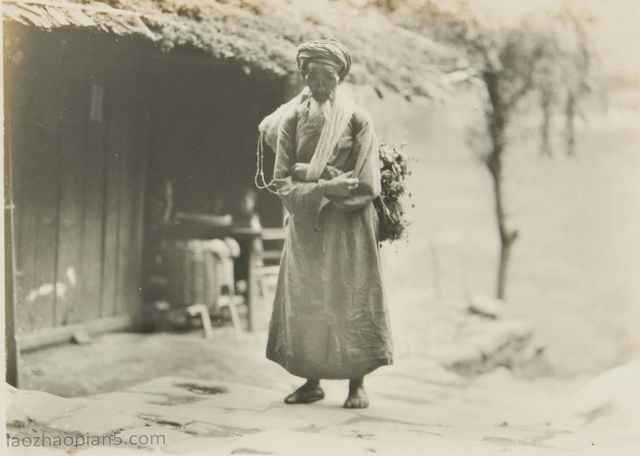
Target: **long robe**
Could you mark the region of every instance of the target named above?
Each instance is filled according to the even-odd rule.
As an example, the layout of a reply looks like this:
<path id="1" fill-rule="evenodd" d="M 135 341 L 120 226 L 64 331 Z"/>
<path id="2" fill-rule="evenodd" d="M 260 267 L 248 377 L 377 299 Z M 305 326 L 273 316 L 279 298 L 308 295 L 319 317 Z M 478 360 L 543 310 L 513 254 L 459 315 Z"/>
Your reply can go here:
<path id="1" fill-rule="evenodd" d="M 378 220 L 372 201 L 380 194 L 380 171 L 377 141 L 369 115 L 357 106 L 347 127 L 327 163 L 344 172 L 355 170 L 360 185 L 346 198 L 325 196 L 326 181 L 300 182 L 293 179 L 290 170 L 295 163 L 310 163 L 325 120 L 309 118 L 309 103 L 303 103 L 283 119 L 279 130 L 274 174 L 278 187 L 278 192 L 288 212 L 286 226 L 287 234 L 282 257 L 268 339 L 267 357 L 297 376 L 314 379 L 348 379 L 360 377 L 383 365 L 392 364 L 393 350 L 383 287 L 377 237 Z"/>

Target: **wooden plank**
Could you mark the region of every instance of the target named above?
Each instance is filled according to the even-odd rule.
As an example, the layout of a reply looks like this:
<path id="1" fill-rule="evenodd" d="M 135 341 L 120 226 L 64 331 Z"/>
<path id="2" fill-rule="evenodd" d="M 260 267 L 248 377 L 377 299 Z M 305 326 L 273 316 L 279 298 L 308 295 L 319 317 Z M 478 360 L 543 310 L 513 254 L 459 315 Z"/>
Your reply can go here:
<path id="1" fill-rule="evenodd" d="M 26 267 L 21 272 L 25 279 L 20 285 L 21 305 L 28 309 L 29 331 L 53 326 L 58 288 L 56 273 L 57 238 L 58 226 L 58 182 L 60 138 L 59 134 L 61 107 L 61 66 L 51 49 L 52 43 L 34 35 L 28 56 L 20 67 L 22 73 L 14 93 L 19 99 L 12 106 L 19 120 L 14 133 L 22 137 L 20 154 L 21 160 L 17 164 L 17 171 L 23 180 L 20 185 L 24 190 L 21 196 L 21 205 L 31 220 L 25 220 L 28 229 L 20 235 L 20 248 L 26 248 L 30 257 L 25 263 Z M 45 75 L 32 69 L 46 67 L 48 71 Z"/>
<path id="2" fill-rule="evenodd" d="M 142 290 L 143 284 L 143 264 L 145 197 L 147 185 L 149 138 L 149 115 L 149 88 L 146 82 L 145 73 L 141 74 L 136 86 L 134 102 L 139 108 L 135 122 L 130 123 L 133 127 L 132 154 L 132 183 L 133 193 L 132 197 L 133 203 L 131 208 L 130 269 L 128 276 L 130 280 L 130 294 L 127 303 L 127 312 L 133 316 L 139 313 L 143 304 Z"/>
<path id="3" fill-rule="evenodd" d="M 126 141 L 123 148 L 124 168 L 122 172 L 122 189 L 120 203 L 121 216 L 120 221 L 118 287 L 119 293 L 116 309 L 116 314 L 135 314 L 142 300 L 141 290 L 142 284 L 141 267 L 142 263 L 142 249 L 143 197 L 146 186 L 146 155 L 148 136 L 148 114 L 146 93 L 141 81 L 131 80 L 126 84 L 125 93 L 130 94 L 125 105 L 126 119 Z"/>
<path id="4" fill-rule="evenodd" d="M 136 228 L 134 214 L 132 214 L 136 194 L 131 177 L 131 169 L 129 166 L 126 172 L 128 182 L 124 183 L 120 203 L 120 224 L 119 229 L 118 252 L 117 299 L 115 305 L 115 315 L 121 315 L 128 314 L 132 309 L 134 302 L 138 300 L 138 293 L 140 285 L 135 281 L 136 277 L 134 272 L 139 261 L 134 244 L 135 240 L 134 236 L 134 232 Z"/>
<path id="5" fill-rule="evenodd" d="M 38 98 L 38 124 L 35 129 L 27 128 L 36 140 L 29 152 L 34 162 L 34 178 L 30 183 L 34 191 L 32 203 L 36 209 L 35 226 L 35 235 L 34 281 L 30 293 L 31 313 L 34 330 L 52 327 L 54 320 L 54 309 L 56 298 L 56 276 L 55 276 L 58 209 L 58 165 L 59 143 L 58 121 L 59 111 L 56 86 L 58 81 L 54 72 L 48 80 Z"/>
<path id="6" fill-rule="evenodd" d="M 103 243 L 103 231 L 105 180 L 105 134 L 103 122 L 95 121 L 90 121 L 88 127 L 87 148 L 83 162 L 84 173 L 83 190 L 83 227 L 81 269 L 79 275 L 80 292 L 83 305 L 79 312 L 77 321 L 88 321 L 98 318 L 100 314 Z M 100 77 L 97 73 L 93 80 L 100 81 Z"/>
<path id="7" fill-rule="evenodd" d="M 14 248 L 16 256 L 16 333 L 33 330 L 32 307 L 27 297 L 34 287 L 35 279 L 35 242 L 36 212 L 33 189 L 30 184 L 35 178 L 35 170 L 34 161 L 29 158 L 29 150 L 34 139 L 26 129 L 25 123 L 15 121 L 12 126 L 14 151 L 15 150 L 13 165 L 15 198 L 14 202 L 16 206 L 16 242 Z"/>
<path id="8" fill-rule="evenodd" d="M 70 342 L 73 334 L 79 331 L 92 335 L 96 335 L 104 333 L 125 330 L 131 327 L 131 318 L 128 316 L 121 316 L 117 317 L 109 317 L 84 323 L 40 330 L 41 331 L 22 334 L 17 336 L 18 351 L 23 352 L 30 350 L 42 348 L 53 345 L 63 343 Z"/>
<path id="9" fill-rule="evenodd" d="M 61 128 L 60 169 L 59 184 L 60 191 L 57 266 L 57 281 L 65 289 L 59 295 L 56 305 L 55 326 L 67 325 L 80 320 L 81 307 L 85 304 L 78 281 L 81 269 L 83 225 L 83 179 L 77 179 L 84 173 L 83 156 L 86 151 L 86 139 L 88 95 L 88 90 L 77 90 L 84 85 L 79 77 L 68 81 L 63 89 L 66 102 Z"/>
<path id="10" fill-rule="evenodd" d="M 72 186 L 80 195 L 73 195 L 70 187 L 67 200 L 61 200 L 61 213 L 70 215 L 68 230 L 61 232 L 62 236 L 70 235 L 74 232 L 80 232 L 75 242 L 61 247 L 67 249 L 59 261 L 59 277 L 66 276 L 67 283 L 71 280 L 67 275 L 68 268 L 76 264 L 74 269 L 76 284 L 68 301 L 72 311 L 65 317 L 68 324 L 90 321 L 99 317 L 101 285 L 103 240 L 102 240 L 104 180 L 105 127 L 102 121 L 104 93 L 100 91 L 104 84 L 104 67 L 101 56 L 104 50 L 98 37 L 70 31 L 62 36 L 68 45 L 56 47 L 56 55 L 64 64 L 64 81 L 69 84 L 68 91 L 63 97 L 68 101 L 65 112 L 64 123 L 70 136 L 64 138 L 69 160 L 77 153 L 76 174 L 77 181 Z M 81 222 L 76 226 L 78 213 Z"/>
<path id="11" fill-rule="evenodd" d="M 5 109 L 11 122 L 7 126 L 8 135 L 11 139 L 12 145 L 11 169 L 13 174 L 15 239 L 14 250 L 16 265 L 15 273 L 16 319 L 16 332 L 24 332 L 32 329 L 31 306 L 26 299 L 34 284 L 35 234 L 36 211 L 33 203 L 34 197 L 31 183 L 35 176 L 35 168 L 34 161 L 29 151 L 34 147 L 35 138 L 31 130 L 33 118 L 29 96 L 33 91 L 29 69 L 30 60 L 28 55 L 18 66 L 10 59 L 5 60 Z M 6 26 L 5 34 L 22 43 L 27 42 L 26 37 L 19 28 Z"/>
<path id="12" fill-rule="evenodd" d="M 122 114 L 121 118 L 123 122 L 121 131 L 120 168 L 118 172 L 120 177 L 118 209 L 119 213 L 118 226 L 117 272 L 116 279 L 116 298 L 114 304 L 114 315 L 123 315 L 129 312 L 129 302 L 132 297 L 132 283 L 131 279 L 132 263 L 135 259 L 131 247 L 132 216 L 131 211 L 133 206 L 135 195 L 132 170 L 133 160 L 133 141 L 135 134 L 134 122 L 138 114 L 139 107 L 132 103 L 131 97 L 133 86 L 129 82 L 120 86 L 121 93 L 128 95 L 122 99 Z"/>
<path id="13" fill-rule="evenodd" d="M 120 205 L 120 194 L 122 190 L 123 146 L 123 131 L 126 125 L 124 117 L 126 113 L 123 107 L 123 95 L 120 81 L 111 76 L 109 80 L 107 100 L 108 104 L 105 108 L 106 116 L 105 120 L 107 128 L 106 155 L 105 165 L 106 169 L 105 202 L 104 209 L 105 213 L 103 234 L 104 240 L 102 286 L 103 290 L 101 300 L 100 316 L 112 316 L 116 314 L 118 263 Z"/>
<path id="14" fill-rule="evenodd" d="M 141 274 L 142 252 L 142 228 L 144 210 L 143 201 L 146 184 L 146 153 L 148 146 L 148 96 L 146 79 L 140 76 L 144 63 L 139 60 L 119 67 L 118 72 L 114 72 L 114 86 L 121 96 L 114 96 L 118 104 L 117 108 L 119 124 L 118 128 L 120 168 L 118 172 L 120 179 L 119 183 L 117 256 L 116 281 L 116 290 L 114 315 L 135 314 L 142 301 L 142 279 Z M 119 48 L 125 54 L 141 51 L 132 45 Z M 115 54 L 115 59 L 122 60 L 122 54 Z"/>

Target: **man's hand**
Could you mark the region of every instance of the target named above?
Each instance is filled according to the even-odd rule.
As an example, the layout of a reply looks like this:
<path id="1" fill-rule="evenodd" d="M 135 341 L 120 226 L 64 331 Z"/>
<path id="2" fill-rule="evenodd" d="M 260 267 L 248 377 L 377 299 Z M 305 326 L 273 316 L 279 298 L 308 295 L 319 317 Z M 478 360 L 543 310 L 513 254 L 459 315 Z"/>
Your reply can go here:
<path id="1" fill-rule="evenodd" d="M 309 168 L 309 164 L 305 163 L 296 163 L 291 167 L 291 172 L 293 179 L 302 182 L 306 181 L 307 172 Z"/>
<path id="2" fill-rule="evenodd" d="M 326 180 L 330 180 L 342 174 L 343 174 L 343 172 L 337 168 L 333 166 L 329 165 L 327 165 L 324 170 L 321 176 L 321 178 Z"/>
<path id="3" fill-rule="evenodd" d="M 340 175 L 328 181 L 325 190 L 325 194 L 330 196 L 345 197 L 349 196 L 350 192 L 358 187 L 359 181 L 357 177 L 352 177 L 353 171 Z"/>

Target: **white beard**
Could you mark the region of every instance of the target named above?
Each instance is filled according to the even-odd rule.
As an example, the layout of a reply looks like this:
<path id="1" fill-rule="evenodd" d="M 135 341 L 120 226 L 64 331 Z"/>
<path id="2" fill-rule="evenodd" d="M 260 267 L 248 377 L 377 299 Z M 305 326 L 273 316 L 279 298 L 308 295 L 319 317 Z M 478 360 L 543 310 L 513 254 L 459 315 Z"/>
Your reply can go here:
<path id="1" fill-rule="evenodd" d="M 330 101 L 326 101 L 322 103 L 319 103 L 314 99 L 312 97 L 309 110 L 309 118 L 312 120 L 317 120 L 322 117 L 325 121 L 330 118 L 332 106 Z"/>

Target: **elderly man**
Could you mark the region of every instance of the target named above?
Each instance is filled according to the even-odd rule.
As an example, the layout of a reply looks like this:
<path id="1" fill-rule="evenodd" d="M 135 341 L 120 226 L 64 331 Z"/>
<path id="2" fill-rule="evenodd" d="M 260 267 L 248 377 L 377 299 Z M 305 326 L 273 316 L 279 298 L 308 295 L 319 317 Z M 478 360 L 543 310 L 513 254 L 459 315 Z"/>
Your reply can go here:
<path id="1" fill-rule="evenodd" d="M 345 408 L 363 408 L 369 405 L 363 382 L 364 376 L 379 367 L 392 363 L 392 344 L 383 288 L 377 238 L 378 219 L 372 201 L 380 194 L 380 171 L 377 141 L 370 116 L 337 90 L 350 70 L 351 56 L 343 45 L 333 40 L 319 40 L 302 44 L 297 51 L 297 63 L 308 89 L 282 114 L 278 124 L 274 178 L 279 196 L 287 209 L 287 236 L 282 257 L 268 339 L 267 356 L 293 374 L 307 379 L 306 383 L 284 399 L 287 404 L 309 403 L 325 398 L 320 379 L 350 379 Z"/>

